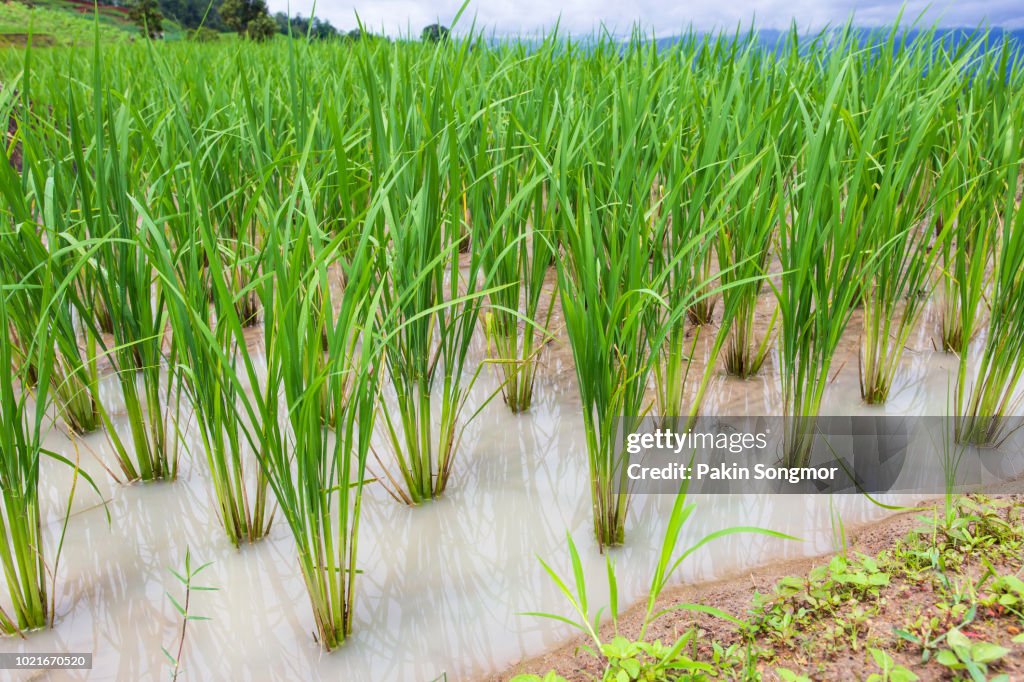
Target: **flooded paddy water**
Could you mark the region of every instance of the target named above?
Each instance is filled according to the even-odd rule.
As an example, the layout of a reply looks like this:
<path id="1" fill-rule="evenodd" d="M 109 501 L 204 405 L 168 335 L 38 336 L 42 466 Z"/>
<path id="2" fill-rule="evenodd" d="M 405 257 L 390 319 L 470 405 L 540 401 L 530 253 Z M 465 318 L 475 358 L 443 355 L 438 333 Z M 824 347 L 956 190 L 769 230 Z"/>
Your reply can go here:
<path id="1" fill-rule="evenodd" d="M 363 508 L 354 635 L 338 650 L 326 655 L 314 640 L 312 615 L 289 530 L 279 517 L 265 540 L 233 550 L 219 524 L 197 430 L 186 423 L 178 481 L 120 486 L 104 469 L 113 459 L 100 432 L 70 441 L 58 427 L 51 430 L 45 446 L 79 461 L 98 486 L 102 499 L 79 478 L 65 533 L 66 493 L 73 481 L 69 468 L 46 460 L 41 490 L 47 546 L 63 545 L 58 571 L 54 629 L 0 642 L 0 651 L 94 652 L 92 671 L 22 672 L 20 679 L 158 680 L 168 676 L 168 663 L 162 648 L 176 647 L 182 623 L 168 595 L 180 600 L 183 588 L 170 571 L 181 571 L 187 547 L 197 563 L 212 562 L 196 581 L 217 590 L 192 593 L 191 612 L 209 619 L 189 622 L 182 663 L 187 679 L 275 680 L 330 679 L 389 681 L 473 680 L 553 647 L 571 634 L 567 625 L 519 613 L 529 611 L 567 612 L 565 604 L 537 557 L 561 571 L 568 571 L 567 533 L 571 533 L 580 550 L 595 602 L 605 594 L 604 563 L 593 536 L 585 441 L 571 357 L 561 339 L 545 350 L 531 411 L 513 416 L 498 397 L 469 425 L 458 453 L 453 480 L 442 500 L 412 508 L 398 503 L 379 485 L 369 484 Z M 884 517 L 888 512 L 861 495 L 696 495 L 697 508 L 679 545 L 688 546 L 708 533 L 734 525 L 754 525 L 797 536 L 801 542 L 742 534 L 714 542 L 683 565 L 676 581 L 697 582 L 749 571 L 772 561 L 823 554 L 833 550 L 835 512 L 848 530 Z M 927 314 L 906 355 L 891 401 L 884 407 L 864 406 L 857 391 L 856 318 L 841 345 L 823 414 L 944 415 L 957 360 L 930 347 L 934 320 Z M 669 495 L 637 495 L 633 501 L 625 546 L 610 551 L 618 569 L 621 605 L 644 597 L 673 498 Z M 711 383 L 703 412 L 717 414 L 779 414 L 778 380 L 771 360 L 759 377 L 744 382 L 718 375 Z M 898 488 L 917 489 L 922 472 L 935 471 L 935 462 L 907 462 Z M 498 387 L 494 373 L 484 371 L 472 397 L 479 402 Z M 1020 447 L 1002 453 L 1004 471 L 1024 472 Z M 116 413 L 120 390 L 111 376 L 103 384 L 104 403 Z M 914 504 L 927 494 L 882 495 L 887 504 Z"/>

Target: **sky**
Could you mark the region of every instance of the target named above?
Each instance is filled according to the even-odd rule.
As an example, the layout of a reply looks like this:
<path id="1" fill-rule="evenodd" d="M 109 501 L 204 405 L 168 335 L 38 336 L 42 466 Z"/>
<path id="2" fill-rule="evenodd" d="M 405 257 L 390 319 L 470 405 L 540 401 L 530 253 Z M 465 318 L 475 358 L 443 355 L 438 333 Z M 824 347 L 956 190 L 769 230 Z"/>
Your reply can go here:
<path id="1" fill-rule="evenodd" d="M 621 2 L 614 0 L 472 0 L 456 29 L 467 30 L 473 21 L 500 36 L 533 35 L 548 30 L 560 20 L 561 29 L 576 35 L 587 34 L 602 24 L 616 33 L 627 33 L 635 22 L 661 37 L 679 34 L 689 26 L 701 31 L 721 29 L 734 30 L 739 23 L 748 28 L 752 19 L 762 29 L 785 29 L 795 19 L 802 30 L 817 30 L 828 25 L 843 24 L 852 14 L 856 24 L 867 27 L 891 24 L 903 6 L 905 17 L 915 18 L 927 9 L 926 25 L 973 27 L 983 24 L 1011 29 L 1024 29 L 1024 3 L 1020 0 L 961 1 L 943 0 L 867 0 L 691 0 L 687 2 L 648 0 Z M 438 22 L 449 25 L 462 4 L 461 0 L 318 0 L 315 15 L 327 19 L 339 29 L 351 29 L 356 27 L 356 13 L 370 30 L 392 36 L 412 34 L 416 36 L 425 25 Z M 314 0 L 267 0 L 272 12 L 282 11 L 309 16 L 313 13 Z"/>

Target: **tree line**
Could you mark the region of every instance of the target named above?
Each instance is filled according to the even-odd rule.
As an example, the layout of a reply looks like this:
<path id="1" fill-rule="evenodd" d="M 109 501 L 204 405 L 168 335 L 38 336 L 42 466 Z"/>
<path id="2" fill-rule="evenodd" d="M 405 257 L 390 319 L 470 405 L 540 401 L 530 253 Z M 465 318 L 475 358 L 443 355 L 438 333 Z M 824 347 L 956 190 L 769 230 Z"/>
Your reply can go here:
<path id="1" fill-rule="evenodd" d="M 327 20 L 317 17 L 290 16 L 284 12 L 270 14 L 265 0 L 163 0 L 135 0 L 130 9 L 130 16 L 134 23 L 152 39 L 162 36 L 164 17 L 171 19 L 188 31 L 191 38 L 199 40 L 215 39 L 221 32 L 234 32 L 244 37 L 258 41 L 266 40 L 278 33 L 320 40 L 342 38 L 356 41 L 367 36 L 359 28 L 346 32 L 338 29 Z M 450 32 L 448 28 L 439 24 L 431 24 L 423 29 L 421 36 L 422 41 L 439 42 L 448 39 Z"/>

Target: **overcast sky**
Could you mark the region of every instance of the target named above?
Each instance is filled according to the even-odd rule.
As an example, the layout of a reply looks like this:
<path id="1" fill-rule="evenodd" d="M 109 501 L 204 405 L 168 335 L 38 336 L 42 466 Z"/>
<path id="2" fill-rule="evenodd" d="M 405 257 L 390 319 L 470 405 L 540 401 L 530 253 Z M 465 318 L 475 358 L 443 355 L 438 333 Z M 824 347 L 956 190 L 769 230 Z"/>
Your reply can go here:
<path id="1" fill-rule="evenodd" d="M 699 30 L 734 29 L 739 22 L 746 26 L 754 19 L 758 28 L 787 28 L 794 18 L 802 29 L 814 30 L 829 24 L 843 23 L 852 13 L 858 26 L 890 25 L 904 2 L 883 0 L 692 0 L 688 2 L 641 0 L 632 3 L 609 0 L 473 0 L 457 27 L 466 30 L 473 19 L 499 35 L 533 34 L 551 27 L 560 19 L 562 28 L 576 34 L 585 34 L 602 24 L 617 32 L 626 32 L 635 22 L 661 36 L 678 34 L 689 25 Z M 449 25 L 461 4 L 461 0 L 318 0 L 315 14 L 342 29 L 355 28 L 357 13 L 365 25 L 377 32 L 383 31 L 392 36 L 411 32 L 417 36 L 423 26 L 438 21 Z M 1015 29 L 1024 28 L 1024 3 L 1020 0 L 964 1 L 938 0 L 905 2 L 905 17 L 915 18 L 929 6 L 928 22 L 944 26 L 975 26 L 983 23 Z M 311 16 L 314 0 L 267 0 L 272 12 L 281 11 Z"/>

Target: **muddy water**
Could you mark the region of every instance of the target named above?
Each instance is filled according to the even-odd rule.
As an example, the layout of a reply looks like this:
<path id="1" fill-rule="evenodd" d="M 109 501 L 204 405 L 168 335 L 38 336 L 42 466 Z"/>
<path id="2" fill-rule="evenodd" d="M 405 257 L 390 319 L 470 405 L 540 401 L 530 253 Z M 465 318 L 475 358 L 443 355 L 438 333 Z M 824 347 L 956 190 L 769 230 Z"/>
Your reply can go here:
<path id="1" fill-rule="evenodd" d="M 235 551 L 219 529 L 194 426 L 185 436 L 195 455 L 182 458 L 178 482 L 124 486 L 113 483 L 102 465 L 112 466 L 112 455 L 100 434 L 71 441 L 55 428 L 46 445 L 80 461 L 96 482 L 99 493 L 78 479 L 58 570 L 55 629 L 0 642 L 0 651 L 94 653 L 92 672 L 23 673 L 21 679 L 165 680 L 170 669 L 162 648 L 177 652 L 181 623 L 166 593 L 181 601 L 182 588 L 169 569 L 181 571 L 187 546 L 197 562 L 212 562 L 197 581 L 218 590 L 192 593 L 191 612 L 211 619 L 189 623 L 181 664 L 188 679 L 275 680 L 318 679 L 419 681 L 472 679 L 555 645 L 570 633 L 565 625 L 516 613 L 538 609 L 567 614 L 566 605 L 535 557 L 567 572 L 566 532 L 575 537 L 590 580 L 591 600 L 599 606 L 605 593 L 604 564 L 592 538 L 582 423 L 569 351 L 554 346 L 546 355 L 532 412 L 513 416 L 496 399 L 467 430 L 446 498 L 413 510 L 396 503 L 379 486 L 368 489 L 360 537 L 360 579 L 354 636 L 340 650 L 325 655 L 314 641 L 312 617 L 287 527 L 279 518 L 267 540 Z M 833 548 L 833 508 L 848 528 L 882 517 L 885 512 L 862 497 L 722 495 L 697 498 L 698 510 L 684 531 L 683 547 L 714 530 L 737 524 L 762 526 L 801 537 L 799 542 L 751 536 L 733 537 L 711 545 L 683 567 L 678 580 L 697 581 L 753 568 L 768 561 L 823 553 Z M 877 409 L 859 404 L 855 326 L 838 355 L 824 413 L 944 414 L 955 359 L 932 351 L 927 318 L 908 353 L 890 404 Z M 620 580 L 620 603 L 643 597 L 672 497 L 636 496 L 625 546 L 612 552 Z M 763 377 L 741 382 L 718 376 L 709 389 L 705 412 L 777 414 L 781 403 L 771 361 Z M 64 499 L 73 479 L 67 468 L 47 461 L 42 472 L 47 548 L 57 547 L 68 510 Z M 117 410 L 117 383 L 104 384 L 104 403 Z M 495 387 L 491 376 L 477 387 L 477 400 Z M 913 496 L 886 496 L 888 502 L 911 503 Z M 1018 456 L 1008 464 L 1019 472 L 1023 465 Z"/>

